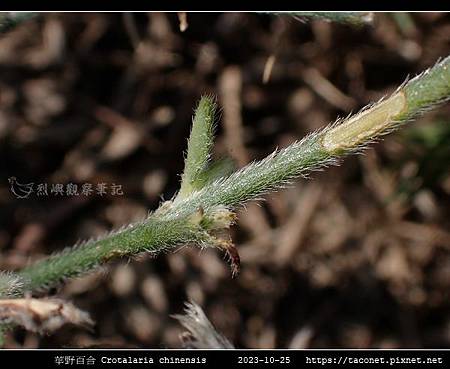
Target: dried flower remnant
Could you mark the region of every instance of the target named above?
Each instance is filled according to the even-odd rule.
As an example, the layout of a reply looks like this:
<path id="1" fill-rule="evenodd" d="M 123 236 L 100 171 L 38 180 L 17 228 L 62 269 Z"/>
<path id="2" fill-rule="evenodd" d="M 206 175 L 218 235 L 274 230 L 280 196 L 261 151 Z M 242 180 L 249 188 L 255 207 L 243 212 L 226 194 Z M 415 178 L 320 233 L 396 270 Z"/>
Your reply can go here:
<path id="1" fill-rule="evenodd" d="M 52 332 L 58 329 L 63 325 L 67 323 L 84 326 L 90 326 L 94 324 L 88 313 L 80 310 L 70 303 L 59 299 L 44 299 L 25 298 L 21 299 L 10 299 L 0 300 L 0 324 L 12 324 L 19 325 L 30 331 L 40 333 Z"/>

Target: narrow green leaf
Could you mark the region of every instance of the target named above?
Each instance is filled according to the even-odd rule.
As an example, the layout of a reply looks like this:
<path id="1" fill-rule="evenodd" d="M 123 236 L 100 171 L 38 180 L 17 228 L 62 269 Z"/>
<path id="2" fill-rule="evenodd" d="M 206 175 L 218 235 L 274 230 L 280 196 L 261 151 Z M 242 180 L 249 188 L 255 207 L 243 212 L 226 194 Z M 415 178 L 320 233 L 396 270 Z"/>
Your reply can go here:
<path id="1" fill-rule="evenodd" d="M 182 176 L 182 181 L 178 197 L 181 198 L 185 197 L 196 188 L 197 182 L 203 173 L 207 168 L 210 159 L 211 151 L 213 145 L 215 125 L 214 118 L 216 110 L 216 104 L 213 97 L 209 96 L 203 96 L 200 101 L 196 110 L 188 143 L 187 155 L 186 155 L 184 172 Z"/>
<path id="2" fill-rule="evenodd" d="M 206 185 L 214 181 L 227 176 L 231 174 L 236 168 L 236 164 L 231 158 L 227 157 L 228 158 L 223 158 L 215 161 L 209 164 L 207 168 L 198 176 L 196 183 L 195 190 L 199 190 Z"/>

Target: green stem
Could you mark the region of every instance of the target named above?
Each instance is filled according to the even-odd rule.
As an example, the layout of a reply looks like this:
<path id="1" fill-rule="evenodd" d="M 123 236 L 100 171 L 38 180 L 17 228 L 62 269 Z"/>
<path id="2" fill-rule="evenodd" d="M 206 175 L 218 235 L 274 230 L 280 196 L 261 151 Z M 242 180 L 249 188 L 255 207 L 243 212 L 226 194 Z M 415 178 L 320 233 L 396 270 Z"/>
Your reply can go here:
<path id="1" fill-rule="evenodd" d="M 32 291 L 44 289 L 54 286 L 68 278 L 75 277 L 91 270 L 115 258 L 138 254 L 143 252 L 158 253 L 181 244 L 193 242 L 202 242 L 205 235 L 199 223 L 194 216 L 188 217 L 181 217 L 168 221 L 156 220 L 157 212 L 146 220 L 110 234 L 101 239 L 89 241 L 51 256 L 22 270 L 19 274 L 24 284 L 23 291 Z"/>
<path id="2" fill-rule="evenodd" d="M 178 198 L 173 202 L 166 202 L 145 221 L 109 235 L 104 238 L 62 252 L 26 268 L 19 273 L 25 284 L 24 291 L 33 291 L 53 286 L 65 279 L 79 275 L 95 268 L 111 259 L 148 251 L 155 253 L 189 242 L 204 243 L 209 242 L 213 239 L 208 232 L 221 227 L 226 229 L 230 224 L 230 215 L 226 208 L 232 209 L 267 192 L 278 189 L 296 177 L 303 175 L 312 170 L 335 163 L 344 155 L 361 149 L 378 137 L 391 131 L 402 123 L 448 99 L 450 94 L 450 56 L 410 81 L 384 100 L 338 123 L 333 124 L 320 131 L 311 134 L 302 140 L 275 152 L 259 162 L 254 162 L 224 178 L 220 178 L 189 194 L 183 199 Z"/>
<path id="3" fill-rule="evenodd" d="M 272 154 L 258 162 L 252 163 L 227 177 L 217 180 L 194 193 L 186 200 L 176 205 L 174 209 L 167 216 L 187 214 L 200 206 L 206 209 L 220 205 L 230 207 L 234 207 L 263 194 L 284 185 L 292 179 L 324 166 L 336 163 L 339 157 L 360 149 L 380 136 L 389 132 L 403 123 L 449 98 L 450 92 L 450 56 L 429 70 L 411 80 L 388 98 L 368 109 L 364 109 L 359 113 L 337 124 L 333 124 L 318 132 L 311 134 L 302 140 Z"/>
<path id="4" fill-rule="evenodd" d="M 405 115 L 400 119 L 404 119 L 429 110 L 436 105 L 449 99 L 450 81 L 450 56 L 448 56 L 432 68 L 424 72 L 407 83 L 402 89 L 405 93 L 407 100 L 408 108 L 405 112 Z"/>
<path id="5" fill-rule="evenodd" d="M 289 14 L 304 18 L 324 20 L 330 21 L 332 22 L 345 24 L 353 26 L 360 27 L 367 25 L 371 25 L 373 22 L 373 13 L 367 12 L 290 12 Z"/>

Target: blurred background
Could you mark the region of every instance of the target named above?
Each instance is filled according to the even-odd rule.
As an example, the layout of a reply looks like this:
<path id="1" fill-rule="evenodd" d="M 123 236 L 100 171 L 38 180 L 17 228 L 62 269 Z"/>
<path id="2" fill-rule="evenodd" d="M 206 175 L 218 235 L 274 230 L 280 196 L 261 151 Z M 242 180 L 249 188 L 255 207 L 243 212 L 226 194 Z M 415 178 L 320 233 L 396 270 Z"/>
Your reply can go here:
<path id="1" fill-rule="evenodd" d="M 400 84 L 450 53 L 450 14 L 440 13 L 377 13 L 375 26 L 359 29 L 320 21 L 304 22 L 289 16 L 239 13 L 187 14 L 187 29 L 181 33 L 178 13 L 100 14 L 53 14 L 40 15 L 0 36 L 0 269 L 14 270 L 60 249 L 141 218 L 177 192 L 193 110 L 202 93 L 215 94 L 221 107 L 215 157 L 231 156 L 239 167 L 293 141 L 390 93 Z M 97 324 L 91 331 L 69 326 L 43 337 L 19 329 L 7 336 L 7 347 L 46 348 L 73 347 L 180 348 L 182 327 L 170 315 L 182 313 L 184 301 L 191 299 L 201 305 L 216 328 L 238 348 L 450 348 L 450 104 L 446 104 L 384 139 L 363 154 L 346 158 L 342 165 L 312 174 L 310 180 L 298 180 L 295 185 L 239 212 L 239 222 L 230 231 L 242 257 L 241 274 L 232 280 L 228 264 L 218 250 L 187 247 L 153 259 L 148 256 L 114 262 L 99 272 L 72 281 L 49 292 L 69 300 L 90 313 Z M 33 191 L 18 199 L 11 191 L 10 177 L 22 184 L 33 184 Z M 82 193 L 83 184 L 92 184 L 92 193 Z"/>

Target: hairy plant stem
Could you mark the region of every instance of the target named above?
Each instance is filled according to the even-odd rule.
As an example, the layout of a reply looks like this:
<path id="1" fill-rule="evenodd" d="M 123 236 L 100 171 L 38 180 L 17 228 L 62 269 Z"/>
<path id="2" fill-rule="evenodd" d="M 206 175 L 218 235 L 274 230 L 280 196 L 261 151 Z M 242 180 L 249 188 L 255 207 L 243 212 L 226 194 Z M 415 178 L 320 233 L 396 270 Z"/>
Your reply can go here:
<path id="1" fill-rule="evenodd" d="M 203 242 L 205 235 L 202 231 L 200 222 L 195 215 L 180 217 L 170 220 L 159 220 L 156 215 L 151 216 L 143 222 L 131 225 L 124 229 L 110 234 L 97 240 L 89 241 L 51 256 L 26 268 L 18 273 L 24 284 L 23 290 L 33 291 L 54 286 L 67 278 L 76 276 L 93 269 L 115 258 L 138 254 L 142 252 L 156 253 L 178 245 L 193 242 Z"/>
<path id="2" fill-rule="evenodd" d="M 215 239 L 212 232 L 217 229 L 228 228 L 232 222 L 229 211 L 251 200 L 285 185 L 295 178 L 304 175 L 309 171 L 333 164 L 342 156 L 360 150 L 378 137 L 389 132 L 439 103 L 448 99 L 450 94 L 450 56 L 402 86 L 389 97 L 344 120 L 339 121 L 283 149 L 276 151 L 261 161 L 252 163 L 230 175 L 213 180 L 200 189 L 190 188 L 183 195 L 164 203 L 144 221 L 110 234 L 103 238 L 91 241 L 67 250 L 29 266 L 18 273 L 23 282 L 23 292 L 41 290 L 55 285 L 67 278 L 74 277 L 96 268 L 114 258 L 133 255 L 146 251 L 157 253 L 187 243 L 214 244 Z M 207 158 L 206 152 L 195 146 L 198 154 L 186 156 L 194 162 L 198 159 L 202 167 L 198 173 L 186 163 L 188 178 L 196 178 L 204 168 Z M 192 134 L 201 134 L 203 130 L 193 127 Z M 190 142 L 202 142 L 201 138 L 191 137 Z M 213 111 L 215 109 L 198 109 L 197 112 Z M 211 134 L 206 134 L 204 141 L 209 142 Z M 200 119 L 194 119 L 194 125 L 202 123 Z M 205 116 L 212 121 L 211 112 Z"/>
<path id="3" fill-rule="evenodd" d="M 371 25 L 373 23 L 374 13 L 368 12 L 289 12 L 288 14 L 294 15 L 302 18 L 315 19 L 326 20 L 332 22 L 345 24 L 353 26 L 360 27 L 367 25 Z"/>
<path id="4" fill-rule="evenodd" d="M 261 161 L 252 163 L 227 177 L 219 179 L 193 193 L 186 199 L 175 204 L 166 217 L 175 217 L 190 213 L 200 206 L 206 209 L 220 205 L 232 208 L 245 202 L 284 185 L 292 179 L 305 174 L 309 171 L 331 164 L 335 164 L 340 157 L 352 152 L 360 150 L 379 137 L 389 132 L 439 103 L 449 98 L 450 92 L 450 56 L 399 88 L 392 96 L 381 101 L 344 120 L 340 120 L 317 132 L 312 133 L 303 139 L 283 149 L 276 151 Z"/>

